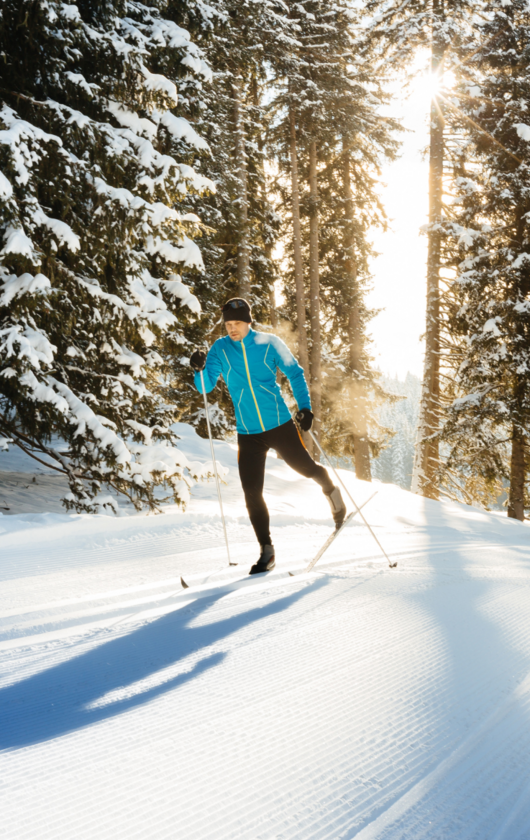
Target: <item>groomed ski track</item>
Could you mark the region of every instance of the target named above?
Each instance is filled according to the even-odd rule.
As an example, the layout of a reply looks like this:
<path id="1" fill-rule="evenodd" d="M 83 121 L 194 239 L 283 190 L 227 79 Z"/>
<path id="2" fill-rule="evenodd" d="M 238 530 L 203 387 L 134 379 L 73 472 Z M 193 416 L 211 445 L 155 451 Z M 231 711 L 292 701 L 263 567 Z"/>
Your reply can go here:
<path id="1" fill-rule="evenodd" d="M 160 517 L 126 516 L 119 518 L 39 514 L 0 517 L 1 562 L 0 643 L 0 837 L 12 840 L 57 838 L 178 838 L 182 840 L 323 840 L 330 837 L 381 840 L 528 840 L 530 835 L 530 546 L 528 526 L 457 504 L 431 502 L 384 484 L 363 512 L 399 568 L 391 570 L 357 517 L 308 575 L 303 570 L 332 527 L 319 492 L 274 458 L 268 461 L 267 485 L 277 551 L 276 571 L 249 584 L 238 584 L 257 554 L 243 513 L 233 448 L 221 444 L 218 458 L 230 467 L 225 503 L 236 568 L 227 571 L 213 485 L 198 489 L 187 513 L 172 511 Z M 342 473 L 359 505 L 376 489 Z M 182 590 L 181 573 L 192 586 Z"/>

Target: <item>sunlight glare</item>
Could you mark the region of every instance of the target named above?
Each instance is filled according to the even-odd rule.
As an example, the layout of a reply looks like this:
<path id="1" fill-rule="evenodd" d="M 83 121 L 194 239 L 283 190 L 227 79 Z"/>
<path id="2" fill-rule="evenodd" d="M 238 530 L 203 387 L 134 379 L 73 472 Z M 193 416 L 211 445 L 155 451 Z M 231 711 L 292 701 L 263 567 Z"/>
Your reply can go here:
<path id="1" fill-rule="evenodd" d="M 441 75 L 437 74 L 432 74 L 430 71 L 419 75 L 413 84 L 413 89 L 424 102 L 429 103 L 433 99 L 454 87 L 456 80 L 455 74 L 449 70 Z"/>

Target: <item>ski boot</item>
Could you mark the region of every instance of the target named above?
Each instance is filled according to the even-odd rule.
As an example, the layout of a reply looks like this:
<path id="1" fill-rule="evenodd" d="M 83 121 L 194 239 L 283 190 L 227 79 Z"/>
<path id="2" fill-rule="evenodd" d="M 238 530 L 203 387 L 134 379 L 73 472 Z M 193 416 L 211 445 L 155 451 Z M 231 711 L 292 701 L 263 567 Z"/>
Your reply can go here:
<path id="1" fill-rule="evenodd" d="M 340 528 L 345 518 L 347 510 L 339 487 L 335 485 L 330 492 L 325 494 L 328 499 L 330 506 L 336 529 Z"/>
<path id="2" fill-rule="evenodd" d="M 249 575 L 263 573 L 272 570 L 275 566 L 275 551 L 273 545 L 261 545 L 261 554 L 259 560 L 251 568 Z"/>

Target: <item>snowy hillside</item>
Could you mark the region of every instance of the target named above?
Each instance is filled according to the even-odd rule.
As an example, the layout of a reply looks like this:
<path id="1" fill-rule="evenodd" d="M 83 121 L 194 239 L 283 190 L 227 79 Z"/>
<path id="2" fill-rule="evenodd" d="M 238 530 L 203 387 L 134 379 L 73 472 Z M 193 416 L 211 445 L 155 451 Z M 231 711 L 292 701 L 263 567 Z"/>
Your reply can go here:
<path id="1" fill-rule="evenodd" d="M 390 571 L 366 529 L 355 520 L 309 575 L 299 573 L 330 532 L 332 521 L 319 489 L 271 456 L 265 482 L 279 564 L 266 578 L 245 577 L 257 554 L 238 481 L 235 446 L 218 443 L 219 459 L 230 468 L 224 493 L 233 557 L 241 564 L 228 572 L 214 485 L 196 486 L 187 512 L 171 508 L 163 516 L 92 516 L 54 512 L 1 516 L 0 693 L 1 837 L 17 840 L 41 838 L 124 838 L 198 840 L 308 840 L 355 837 L 359 840 L 527 840 L 530 836 L 530 612 L 529 526 L 461 505 L 429 501 L 392 486 L 358 482 L 349 471 L 341 473 L 359 504 L 379 490 L 364 510 L 383 545 L 399 565 Z M 186 454 L 208 461 L 208 444 L 183 427 Z M 193 586 L 181 589 L 181 573 Z"/>

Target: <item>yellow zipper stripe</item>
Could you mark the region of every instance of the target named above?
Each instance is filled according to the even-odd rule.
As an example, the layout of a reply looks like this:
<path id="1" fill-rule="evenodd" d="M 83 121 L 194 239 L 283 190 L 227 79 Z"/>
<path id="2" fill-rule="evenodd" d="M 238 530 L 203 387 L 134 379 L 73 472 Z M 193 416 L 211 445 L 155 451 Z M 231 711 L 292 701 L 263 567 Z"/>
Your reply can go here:
<path id="1" fill-rule="evenodd" d="M 254 400 L 260 423 L 263 431 L 265 431 L 264 425 L 262 419 L 259 409 L 258 404 L 253 388 L 250 375 L 247 358 L 246 352 L 243 340 L 241 342 L 247 375 L 251 392 Z"/>
<path id="2" fill-rule="evenodd" d="M 223 353 L 225 356 L 228 366 L 229 369 L 227 375 L 226 384 L 228 388 L 229 386 L 229 377 L 231 370 L 231 366 L 226 353 L 223 348 Z"/>

